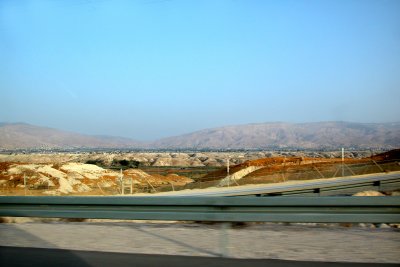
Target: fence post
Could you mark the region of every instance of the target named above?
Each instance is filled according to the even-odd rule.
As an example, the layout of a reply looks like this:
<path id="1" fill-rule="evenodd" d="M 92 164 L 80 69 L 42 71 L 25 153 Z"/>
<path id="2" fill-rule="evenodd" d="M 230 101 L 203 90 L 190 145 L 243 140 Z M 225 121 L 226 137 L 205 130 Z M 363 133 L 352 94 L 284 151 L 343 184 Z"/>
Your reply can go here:
<path id="1" fill-rule="evenodd" d="M 24 193 L 26 196 L 26 176 L 24 172 Z"/>
<path id="2" fill-rule="evenodd" d="M 383 168 L 380 166 L 379 165 L 375 160 L 372 160 L 373 163 L 379 168 L 381 172 L 385 172 Z"/>
<path id="3" fill-rule="evenodd" d="M 120 169 L 120 176 L 121 190 L 121 194 L 124 195 L 124 184 L 122 172 L 122 169 Z"/>

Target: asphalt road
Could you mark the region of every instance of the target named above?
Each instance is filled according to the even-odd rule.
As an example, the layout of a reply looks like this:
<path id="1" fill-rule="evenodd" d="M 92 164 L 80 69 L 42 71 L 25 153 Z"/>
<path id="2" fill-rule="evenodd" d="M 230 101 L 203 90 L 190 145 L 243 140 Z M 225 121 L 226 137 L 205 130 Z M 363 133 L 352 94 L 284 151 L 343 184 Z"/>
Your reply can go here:
<path id="1" fill-rule="evenodd" d="M 362 263 L 313 262 L 277 260 L 261 259 L 240 259 L 207 257 L 185 256 L 158 255 L 118 253 L 53 249 L 33 248 L 11 247 L 0 247 L 0 266 L 14 267 L 18 266 L 64 267 L 68 266 L 81 267 L 97 266 L 101 267 L 112 266 L 122 266 L 149 267 L 153 266 L 178 267 L 182 266 L 201 267 L 225 266 L 234 267 L 250 266 L 253 267 L 261 266 L 278 267 L 331 267 L 362 266 L 372 267 L 385 266 L 400 266 L 396 264 Z"/>

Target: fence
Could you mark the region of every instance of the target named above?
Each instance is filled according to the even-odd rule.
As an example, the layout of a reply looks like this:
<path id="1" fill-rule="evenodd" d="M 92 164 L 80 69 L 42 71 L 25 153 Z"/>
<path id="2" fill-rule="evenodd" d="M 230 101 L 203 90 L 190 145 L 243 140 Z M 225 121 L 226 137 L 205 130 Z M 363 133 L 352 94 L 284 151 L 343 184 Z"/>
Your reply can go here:
<path id="1" fill-rule="evenodd" d="M 268 166 L 247 175 L 241 179 L 236 180 L 232 180 L 229 186 L 234 186 L 252 184 L 269 184 L 287 181 L 309 180 L 325 178 L 333 178 L 343 176 L 349 176 L 372 173 L 384 173 L 400 170 L 400 160 L 390 160 L 375 162 L 377 161 L 370 161 L 350 164 L 330 163 L 319 163 L 303 165 L 283 165 L 276 168 L 269 168 Z M 174 184 L 170 182 L 166 182 L 163 184 L 153 184 L 149 182 L 133 185 L 133 192 L 153 192 L 178 191 L 184 189 L 206 188 L 211 187 L 220 186 L 220 180 L 226 177 L 226 173 L 222 171 L 220 176 L 215 176 L 209 175 L 222 168 L 211 167 L 147 167 L 146 171 L 153 175 L 160 174 L 176 173 L 182 175 L 186 175 L 193 178 L 195 182 L 184 185 Z M 43 185 L 34 187 L 32 184 L 32 179 L 29 179 L 26 186 L 23 191 L 20 186 L 24 183 L 22 178 L 14 177 L 14 180 L 0 180 L 0 193 L 13 195 L 17 194 L 36 195 L 41 195 L 46 191 L 53 190 L 55 187 Z M 114 186 L 106 187 L 97 182 L 92 181 L 93 183 L 87 186 L 91 189 L 90 194 L 105 195 L 116 195 L 121 194 L 120 186 Z M 74 194 L 88 194 L 79 191 Z M 205 174 L 208 177 L 204 178 Z"/>
<path id="2" fill-rule="evenodd" d="M 375 161 L 370 161 L 350 164 L 332 163 L 319 163 L 303 165 L 287 165 L 268 167 L 268 166 L 249 174 L 242 178 L 234 181 L 232 180 L 229 186 L 233 186 L 253 184 L 261 184 L 276 183 L 290 181 L 311 180 L 325 178 L 331 178 L 378 173 L 386 173 L 394 171 L 400 171 L 400 158 L 399 160 Z M 227 174 L 216 176 L 209 176 L 205 179 L 199 179 L 194 183 L 188 184 L 185 186 L 177 187 L 177 190 L 186 189 L 203 188 L 221 186 L 220 183 L 221 179 L 225 178 Z M 169 190 L 166 186 L 165 191 Z"/>

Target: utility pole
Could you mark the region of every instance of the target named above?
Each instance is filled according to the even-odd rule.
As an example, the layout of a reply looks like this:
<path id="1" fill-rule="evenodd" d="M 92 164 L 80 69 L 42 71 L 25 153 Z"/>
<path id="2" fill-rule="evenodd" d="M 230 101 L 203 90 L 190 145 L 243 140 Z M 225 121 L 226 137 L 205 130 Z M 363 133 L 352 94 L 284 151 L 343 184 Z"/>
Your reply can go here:
<path id="1" fill-rule="evenodd" d="M 227 172 L 228 184 L 228 188 L 230 185 L 230 181 L 229 172 L 230 174 L 229 165 L 230 159 L 228 155 L 227 162 Z"/>
<path id="2" fill-rule="evenodd" d="M 124 195 L 124 185 L 123 180 L 122 169 L 120 169 L 120 176 L 121 190 L 121 194 Z"/>
<path id="3" fill-rule="evenodd" d="M 344 177 L 344 149 L 343 147 L 341 153 L 342 151 L 342 177 Z"/>
<path id="4" fill-rule="evenodd" d="M 228 156 L 227 161 L 227 175 L 229 175 L 230 171 L 230 165 L 229 167 L 230 159 Z"/>

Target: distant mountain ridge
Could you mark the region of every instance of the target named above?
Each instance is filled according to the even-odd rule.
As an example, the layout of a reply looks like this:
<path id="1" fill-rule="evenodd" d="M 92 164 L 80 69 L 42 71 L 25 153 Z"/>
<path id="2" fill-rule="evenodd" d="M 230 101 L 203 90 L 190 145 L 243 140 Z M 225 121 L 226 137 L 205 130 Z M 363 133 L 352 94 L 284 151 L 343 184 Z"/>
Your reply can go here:
<path id="1" fill-rule="evenodd" d="M 127 138 L 107 136 L 97 136 L 80 134 L 51 128 L 36 126 L 24 123 L 0 123 L 0 149 L 16 149 L 41 148 L 45 149 L 64 148 L 112 148 L 133 147 L 137 146 L 141 143 L 131 139 Z"/>
<path id="2" fill-rule="evenodd" d="M 157 149 L 277 149 L 281 148 L 306 149 L 336 149 L 340 147 L 364 149 L 373 148 L 384 148 L 391 149 L 400 147 L 400 122 L 390 123 L 369 123 L 335 122 L 294 123 L 276 122 L 274 123 L 263 123 L 229 126 L 202 130 L 178 136 L 165 138 L 151 142 L 140 142 L 132 139 L 119 137 L 86 135 L 22 123 L 0 123 L 0 149 L 28 149 L 33 148 L 37 149 L 74 148 L 134 148 Z"/>
<path id="3" fill-rule="evenodd" d="M 203 130 L 179 136 L 162 139 L 153 143 L 153 146 L 160 148 L 205 148 L 216 149 L 220 148 L 243 149 L 294 148 L 310 149 L 335 148 L 342 147 L 367 148 L 377 147 L 384 148 L 395 148 L 400 146 L 400 123 L 368 123 L 334 122 L 294 123 L 275 122 L 277 123 L 265 123 L 230 126 L 216 128 Z"/>

